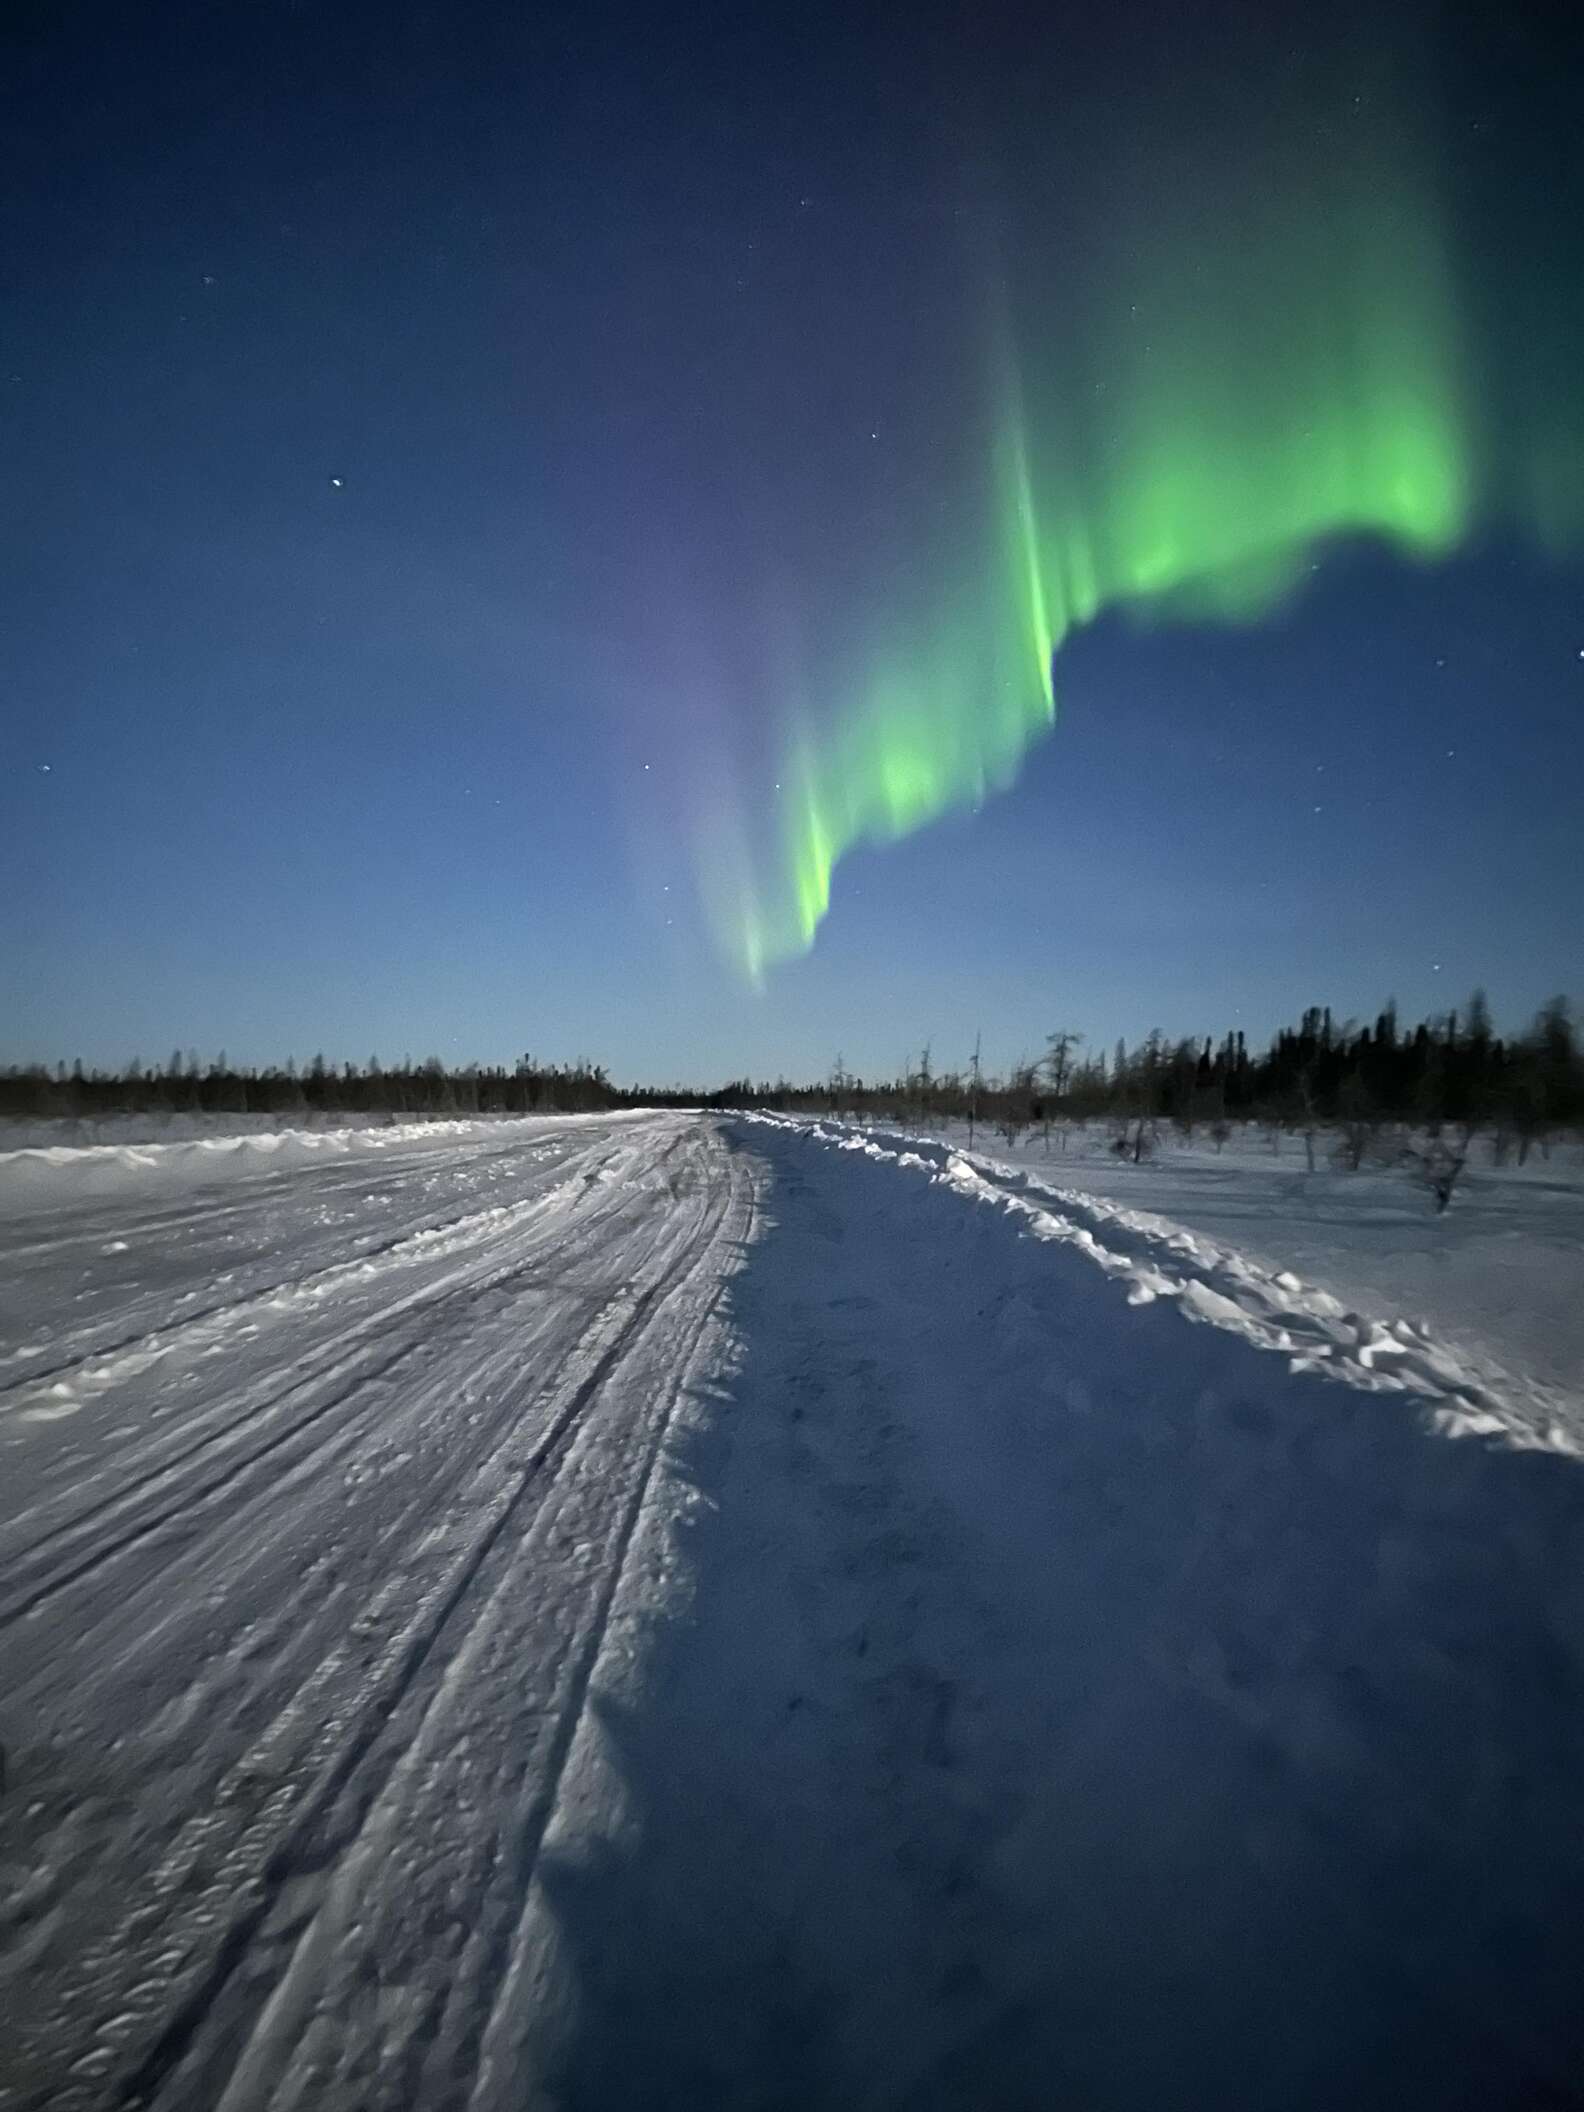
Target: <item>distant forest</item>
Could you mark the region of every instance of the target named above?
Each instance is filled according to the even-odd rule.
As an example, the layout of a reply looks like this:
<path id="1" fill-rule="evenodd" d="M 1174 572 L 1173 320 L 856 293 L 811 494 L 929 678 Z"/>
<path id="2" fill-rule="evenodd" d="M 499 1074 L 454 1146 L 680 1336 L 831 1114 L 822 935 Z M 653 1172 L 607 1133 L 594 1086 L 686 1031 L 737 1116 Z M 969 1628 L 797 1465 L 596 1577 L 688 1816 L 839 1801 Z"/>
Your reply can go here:
<path id="1" fill-rule="evenodd" d="M 261 1114 L 286 1118 L 325 1113 L 384 1115 L 399 1118 L 600 1111 L 630 1106 L 700 1104 L 698 1093 L 613 1085 L 604 1068 L 585 1059 L 562 1065 L 540 1064 L 526 1054 L 513 1066 L 447 1066 L 438 1056 L 386 1066 L 373 1056 L 366 1064 L 331 1064 L 320 1054 L 300 1070 L 294 1060 L 262 1069 L 231 1066 L 224 1053 L 206 1065 L 197 1052 L 176 1049 L 163 1067 L 134 1062 L 114 1074 L 73 1065 L 13 1067 L 0 1073 L 0 1115 L 97 1119 L 118 1115 Z"/>
<path id="2" fill-rule="evenodd" d="M 770 1106 L 930 1121 L 976 1117 L 1013 1135 L 1026 1126 L 1099 1120 L 1134 1129 L 1170 1124 L 1183 1133 L 1252 1121 L 1298 1132 L 1340 1126 L 1356 1135 L 1388 1124 L 1464 1134 L 1491 1131 L 1499 1158 L 1513 1148 L 1521 1161 L 1535 1142 L 1584 1124 L 1584 1057 L 1566 998 L 1551 999 L 1520 1036 L 1497 1035 L 1483 993 L 1477 991 L 1465 1009 L 1405 1027 L 1390 1004 L 1370 1024 L 1336 1023 L 1329 1008 L 1313 1007 L 1259 1052 L 1249 1050 L 1242 1029 L 1212 1039 L 1169 1041 L 1157 1030 L 1136 1047 L 1086 1052 L 1082 1035 L 1062 1029 L 1047 1036 L 1044 1056 L 1018 1064 L 1005 1079 L 979 1080 L 972 1065 L 937 1073 L 927 1049 L 902 1079 L 876 1083 L 847 1075 L 839 1057 L 828 1079 L 811 1088 L 740 1081 L 712 1098 L 715 1105 Z"/>
<path id="3" fill-rule="evenodd" d="M 922 1123 L 973 1117 L 1003 1130 L 1089 1120 L 1225 1132 L 1235 1122 L 1254 1120 L 1296 1131 L 1335 1126 L 1357 1133 L 1387 1124 L 1492 1135 L 1499 1155 L 1525 1158 L 1535 1142 L 1584 1123 L 1584 1056 L 1566 1000 L 1545 1004 L 1525 1033 L 1497 1035 L 1484 996 L 1477 992 L 1464 1010 L 1406 1027 L 1390 1004 L 1371 1024 L 1335 1023 L 1329 1008 L 1313 1007 L 1260 1051 L 1250 1051 L 1240 1029 L 1214 1040 L 1169 1041 L 1157 1031 L 1132 1050 L 1087 1051 L 1082 1036 L 1063 1029 L 1045 1036 L 1045 1053 L 999 1078 L 981 1076 L 975 1063 L 937 1070 L 928 1049 L 898 1077 L 872 1081 L 849 1073 L 840 1057 L 819 1082 L 738 1080 L 718 1090 L 616 1086 L 596 1062 L 544 1065 L 525 1055 L 514 1066 L 449 1066 L 440 1060 L 332 1065 L 324 1057 L 257 1070 L 176 1051 L 165 1065 L 109 1073 L 73 1065 L 13 1067 L 0 1073 L 0 1116 L 92 1120 L 115 1115 L 261 1114 L 279 1118 L 342 1113 L 396 1118 L 593 1111 L 631 1106 L 769 1107 Z"/>

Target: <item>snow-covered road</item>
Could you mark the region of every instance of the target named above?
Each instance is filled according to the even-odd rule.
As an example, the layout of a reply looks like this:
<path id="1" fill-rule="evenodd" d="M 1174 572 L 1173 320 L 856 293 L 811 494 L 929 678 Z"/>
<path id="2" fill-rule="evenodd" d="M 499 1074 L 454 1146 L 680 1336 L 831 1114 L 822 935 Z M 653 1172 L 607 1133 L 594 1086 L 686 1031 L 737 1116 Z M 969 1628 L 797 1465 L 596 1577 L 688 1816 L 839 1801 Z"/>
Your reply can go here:
<path id="1" fill-rule="evenodd" d="M 201 2108 L 836 2107 L 1540 2107 L 1584 2103 L 1577 1973 L 1584 1883 L 1584 1468 L 1529 1402 L 1510 1428 L 1423 1336 L 1361 1326 L 1286 1280 L 986 1178 L 949 1152 L 909 1154 L 808 1125 L 667 1115 L 536 1123 L 319 1159 L 222 1184 L 34 1182 L 0 1221 L 0 2106 Z"/>
<path id="2" fill-rule="evenodd" d="M 22 1875 L 7 1909 L 5 2103 L 289 2103 L 322 2057 L 341 2078 L 323 2103 L 376 2102 L 351 2078 L 373 2054 L 334 2028 L 343 2012 L 379 2044 L 380 2103 L 443 2103 L 490 2058 L 492 2018 L 521 1966 L 517 1930 L 593 1670 L 645 1588 L 645 1504 L 665 1433 L 708 1340 L 711 1315 L 751 1223 L 751 1180 L 712 1126 L 662 1119 L 543 1126 L 526 1138 L 308 1169 L 203 1193 L 33 1216 L 7 1238 L 0 1588 L 7 1875 Z"/>

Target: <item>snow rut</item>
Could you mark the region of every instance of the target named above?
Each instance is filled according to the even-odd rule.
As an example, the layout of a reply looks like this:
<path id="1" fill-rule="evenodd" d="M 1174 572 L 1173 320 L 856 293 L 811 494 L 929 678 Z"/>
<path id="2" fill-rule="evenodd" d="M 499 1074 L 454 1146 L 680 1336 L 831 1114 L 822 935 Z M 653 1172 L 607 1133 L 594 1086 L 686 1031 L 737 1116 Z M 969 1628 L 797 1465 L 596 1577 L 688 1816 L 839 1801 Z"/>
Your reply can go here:
<path id="1" fill-rule="evenodd" d="M 401 2104 L 425 2062 L 465 2096 L 513 1950 L 513 1933 L 669 1423 L 751 1211 L 749 1175 L 708 1127 L 670 1119 L 619 1131 L 581 1151 L 575 1174 L 526 1170 L 530 1193 L 353 1264 L 317 1272 L 315 1297 L 268 1292 L 190 1323 L 166 1357 L 125 1361 L 103 1389 L 119 1412 L 167 1406 L 173 1437 L 148 1426 L 86 1483 L 26 1508 L 5 1537 L 0 1629 L 14 1793 L 0 1804 L 0 1847 L 28 1873 L 1 1920 L 0 1996 L 18 2044 L 0 2063 L 0 2104 L 24 2106 L 261 2104 L 292 2101 L 325 2058 L 313 2025 L 328 1983 L 339 1982 L 337 2056 L 363 2064 L 333 2101 Z M 381 1977 L 404 1954 L 434 1978 L 394 2044 Z M 443 1911 L 484 1950 L 466 1962 L 421 1935 Z"/>
<path id="2" fill-rule="evenodd" d="M 525 1162 L 537 1161 L 536 1171 L 565 1167 L 569 1178 L 602 1147 L 551 1143 L 505 1151 L 476 1149 L 464 1157 L 466 1208 L 446 1215 L 441 1199 L 458 1192 L 429 1158 L 414 1168 L 333 1169 L 315 1185 L 315 1210 L 307 1222 L 290 1197 L 291 1176 L 262 1176 L 265 1194 L 196 1199 L 186 1208 L 106 1216 L 91 1227 L 37 1241 L 8 1242 L 16 1317 L 0 1334 L 24 1337 L 1 1346 L 0 1415 L 25 1413 L 63 1379 L 69 1391 L 118 1374 L 124 1357 L 151 1358 L 177 1351 L 194 1330 L 225 1325 L 278 1299 L 311 1301 L 338 1292 L 363 1271 L 420 1258 L 425 1248 L 461 1244 L 516 1214 Z M 72 1302 L 87 1296 L 104 1309 L 41 1341 L 32 1338 L 25 1312 L 31 1276 L 48 1288 L 73 1269 L 89 1277 Z M 200 1286 L 174 1289 L 159 1269 L 148 1283 L 138 1280 L 143 1258 L 167 1253 L 200 1246 L 211 1262 Z M 292 1225 L 292 1245 L 281 1247 L 274 1207 L 284 1205 Z M 513 1200 L 488 1204 L 482 1198 L 504 1183 Z M 388 1230 L 370 1229 L 384 1217 Z M 542 1194 L 526 1206 L 542 1207 Z"/>
<path id="3" fill-rule="evenodd" d="M 217 1399 L 211 1411 L 182 1416 L 170 1438 L 153 1430 L 121 1454 L 114 1467 L 56 1500 L 42 1525 L 33 1509 L 19 1514 L 1 1547 L 8 1575 L 25 1588 L 0 1602 L 0 1628 L 34 1609 L 51 1593 L 83 1577 L 161 1527 L 181 1518 L 342 1409 L 357 1419 L 377 1409 L 379 1393 L 411 1359 L 434 1357 L 437 1338 L 469 1327 L 491 1301 L 507 1300 L 547 1266 L 563 1277 L 604 1234 L 611 1209 L 592 1212 L 577 1227 L 574 1247 L 556 1210 L 571 1191 L 568 1183 L 513 1208 L 501 1207 L 394 1242 L 381 1259 L 340 1265 L 241 1303 L 218 1306 L 162 1336 L 145 1337 L 120 1353 L 88 1359 L 74 1369 L 73 1386 L 81 1396 L 110 1392 L 168 1359 L 190 1380 L 198 1360 L 221 1356 L 261 1334 L 262 1326 L 298 1306 L 324 1308 L 329 1340 L 305 1349 L 299 1342 L 285 1371 L 272 1359 L 258 1378 Z M 396 1297 L 390 1275 L 459 1257 L 458 1265 Z M 543 1238 L 513 1241 L 511 1235 L 547 1215 L 554 1220 Z M 312 1440 L 316 1448 L 350 1434 L 339 1424 Z M 511 1254 L 511 1259 L 486 1268 L 479 1251 Z M 16 1536 L 37 1527 L 37 1537 L 11 1551 Z"/>

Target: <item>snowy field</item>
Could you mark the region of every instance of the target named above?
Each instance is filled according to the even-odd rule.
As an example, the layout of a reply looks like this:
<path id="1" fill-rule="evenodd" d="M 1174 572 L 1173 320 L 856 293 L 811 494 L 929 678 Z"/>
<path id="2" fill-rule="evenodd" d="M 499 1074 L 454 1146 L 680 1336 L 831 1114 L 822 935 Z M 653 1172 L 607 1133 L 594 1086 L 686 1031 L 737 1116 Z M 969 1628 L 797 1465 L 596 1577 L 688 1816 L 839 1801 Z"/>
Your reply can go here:
<path id="1" fill-rule="evenodd" d="M 1478 1171 L 1443 1220 L 1399 1176 L 1302 1174 L 1302 1154 L 1183 1153 L 1124 1169 L 1094 1149 L 966 1156 L 951 1142 L 785 1120 L 652 1114 L 318 1136 L 103 1145 L 0 1157 L 0 2106 L 209 2108 L 986 2107 L 1556 2107 L 1584 2102 L 1578 1932 L 1584 1897 L 1584 1430 L 1577 1313 L 1584 1249 L 1577 1167 Z"/>

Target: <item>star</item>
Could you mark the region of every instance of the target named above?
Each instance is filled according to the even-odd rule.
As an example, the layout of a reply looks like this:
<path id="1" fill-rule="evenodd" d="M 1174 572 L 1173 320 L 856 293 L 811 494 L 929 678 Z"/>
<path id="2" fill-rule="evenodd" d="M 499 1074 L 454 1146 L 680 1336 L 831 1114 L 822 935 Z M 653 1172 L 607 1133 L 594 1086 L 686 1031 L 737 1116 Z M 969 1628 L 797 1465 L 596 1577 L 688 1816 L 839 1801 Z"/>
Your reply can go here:
<path id="1" fill-rule="evenodd" d="M 329 481 L 333 488 L 338 490 L 342 488 L 343 480 L 338 476 L 332 476 Z"/>

